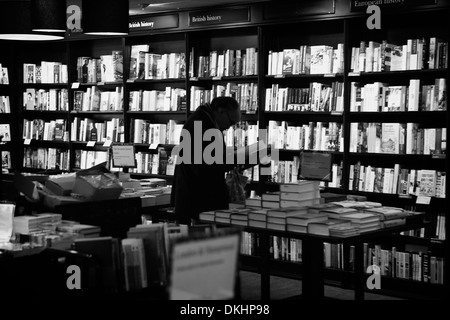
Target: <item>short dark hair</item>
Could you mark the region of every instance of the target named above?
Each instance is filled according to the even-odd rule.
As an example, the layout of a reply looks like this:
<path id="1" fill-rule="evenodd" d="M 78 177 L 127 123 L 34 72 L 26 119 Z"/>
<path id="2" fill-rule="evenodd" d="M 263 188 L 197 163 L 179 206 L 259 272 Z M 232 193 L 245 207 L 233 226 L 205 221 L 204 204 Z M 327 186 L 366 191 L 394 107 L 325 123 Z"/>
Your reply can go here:
<path id="1" fill-rule="evenodd" d="M 230 110 L 234 110 L 239 109 L 239 104 L 237 100 L 232 97 L 228 96 L 219 96 L 221 97 L 217 97 L 212 100 L 210 105 L 212 110 L 217 110 L 218 108 L 222 108 Z"/>

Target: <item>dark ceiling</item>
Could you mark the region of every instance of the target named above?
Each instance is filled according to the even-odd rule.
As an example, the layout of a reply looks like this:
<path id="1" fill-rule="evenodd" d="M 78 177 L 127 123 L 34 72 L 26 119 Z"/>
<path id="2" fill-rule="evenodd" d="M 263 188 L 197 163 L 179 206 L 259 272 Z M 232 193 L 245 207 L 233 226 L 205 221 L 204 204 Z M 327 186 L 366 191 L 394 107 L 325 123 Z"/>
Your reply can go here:
<path id="1" fill-rule="evenodd" d="M 244 4 L 249 4 L 259 2 L 264 2 L 264 0 L 129 0 L 130 9 L 129 13 L 132 15 L 146 14 L 158 12 L 170 11 L 179 10 L 183 10 L 206 7 L 217 6 L 229 5 Z"/>

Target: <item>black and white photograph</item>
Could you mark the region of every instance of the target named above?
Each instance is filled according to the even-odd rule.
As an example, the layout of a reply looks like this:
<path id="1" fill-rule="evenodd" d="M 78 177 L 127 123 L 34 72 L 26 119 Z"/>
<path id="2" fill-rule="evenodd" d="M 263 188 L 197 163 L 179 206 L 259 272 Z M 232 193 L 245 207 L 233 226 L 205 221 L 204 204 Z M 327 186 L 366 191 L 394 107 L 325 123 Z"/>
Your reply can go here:
<path id="1" fill-rule="evenodd" d="M 150 317 L 193 318 L 242 318 L 347 317 L 368 315 L 357 311 L 356 304 L 365 301 L 383 303 L 369 310 L 380 317 L 390 313 L 385 302 L 404 317 L 420 307 L 429 318 L 450 299 L 450 264 L 447 217 L 450 207 L 446 192 L 450 163 L 446 151 L 450 116 L 446 88 L 449 78 L 450 0 L 319 0 L 315 1 L 269 0 L 0 0 L 0 152 L 3 158 L 0 179 L 0 290 L 14 301 L 46 300 L 46 314 L 62 299 L 77 307 L 83 302 L 113 301 L 105 312 L 126 306 L 124 302 L 138 302 Z M 436 302 L 431 308 L 422 302 Z"/>

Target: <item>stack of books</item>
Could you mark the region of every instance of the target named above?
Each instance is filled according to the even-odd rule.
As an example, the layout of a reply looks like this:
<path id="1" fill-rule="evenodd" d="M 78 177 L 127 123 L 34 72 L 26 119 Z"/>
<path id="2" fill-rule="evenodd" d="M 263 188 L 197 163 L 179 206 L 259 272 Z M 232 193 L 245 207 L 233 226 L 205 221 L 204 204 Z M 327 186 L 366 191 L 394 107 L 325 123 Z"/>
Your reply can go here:
<path id="1" fill-rule="evenodd" d="M 289 217 L 303 215 L 307 213 L 307 207 L 289 207 L 287 208 L 283 208 L 267 210 L 267 225 L 266 225 L 268 229 L 280 230 L 285 231 L 287 223 L 286 219 Z"/>
<path id="2" fill-rule="evenodd" d="M 348 237 L 357 235 L 361 232 L 360 231 L 358 227 L 354 225 L 337 224 L 329 227 L 329 235 L 335 237 Z"/>
<path id="3" fill-rule="evenodd" d="M 265 193 L 261 195 L 262 203 L 261 205 L 263 209 L 264 208 L 271 209 L 280 208 L 280 192 L 278 191 L 276 192 L 271 192 Z"/>
<path id="4" fill-rule="evenodd" d="M 375 214 L 379 215 L 381 221 L 382 227 L 390 227 L 398 225 L 402 225 L 406 223 L 406 218 L 409 214 L 408 211 L 401 208 L 386 206 L 370 208 L 364 210 L 364 212 Z"/>
<path id="5" fill-rule="evenodd" d="M 252 227 L 263 228 L 267 228 L 267 209 L 262 209 L 258 210 L 253 210 L 248 213 L 248 226 Z"/>
<path id="6" fill-rule="evenodd" d="M 40 215 L 30 215 L 18 216 L 14 217 L 13 226 L 13 232 L 21 234 L 29 234 L 33 232 L 40 231 L 42 228 L 42 224 L 47 223 L 52 223 L 57 216 L 52 215 L 48 214 L 42 214 Z"/>
<path id="7" fill-rule="evenodd" d="M 312 206 L 321 203 L 320 196 L 319 181 L 300 181 L 295 184 L 280 184 L 280 208 L 297 207 L 303 207 Z"/>
<path id="8" fill-rule="evenodd" d="M 307 228 L 307 233 L 312 234 L 318 235 L 329 236 L 331 235 L 331 230 L 332 228 L 349 227 L 351 226 L 351 222 L 348 220 L 346 220 L 338 218 L 328 217 L 327 221 L 319 222 L 314 222 L 308 223 Z"/>
<path id="9" fill-rule="evenodd" d="M 248 207 L 261 208 L 262 206 L 262 198 L 257 196 L 255 197 L 247 198 L 245 201 L 245 206 Z"/>
<path id="10" fill-rule="evenodd" d="M 328 215 L 321 213 L 308 213 L 306 208 L 306 213 L 297 215 L 290 216 L 286 218 L 286 230 L 292 232 L 307 233 L 308 231 L 308 225 L 311 223 L 324 223 L 328 222 Z"/>
<path id="11" fill-rule="evenodd" d="M 66 220 L 59 224 L 56 229 L 60 232 L 73 233 L 78 234 L 83 237 L 99 237 L 101 232 L 101 228 L 98 226 L 83 224 L 79 224 L 81 223 L 66 221 Z"/>
<path id="12" fill-rule="evenodd" d="M 381 228 L 380 219 L 379 215 L 374 213 L 370 213 L 358 211 L 359 212 L 350 213 L 341 215 L 342 219 L 350 220 L 353 226 L 358 227 L 359 233 L 362 233 L 375 230 Z"/>

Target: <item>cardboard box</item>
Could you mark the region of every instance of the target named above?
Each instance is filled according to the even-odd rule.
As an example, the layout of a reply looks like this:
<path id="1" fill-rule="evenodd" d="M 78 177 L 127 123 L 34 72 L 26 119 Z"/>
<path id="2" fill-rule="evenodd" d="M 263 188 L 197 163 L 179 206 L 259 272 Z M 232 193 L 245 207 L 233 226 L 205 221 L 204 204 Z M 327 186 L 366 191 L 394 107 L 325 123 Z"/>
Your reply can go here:
<path id="1" fill-rule="evenodd" d="M 71 174 L 67 174 L 51 176 L 45 181 L 45 187 L 54 194 L 56 195 L 63 196 L 70 196 L 71 193 L 75 182 L 76 176 L 75 172 Z"/>
<path id="2" fill-rule="evenodd" d="M 98 201 L 116 199 L 119 197 L 123 190 L 118 179 L 102 164 L 94 166 L 89 169 L 78 171 L 76 175 L 75 183 L 72 190 L 72 195 L 75 195 L 88 201 Z"/>

